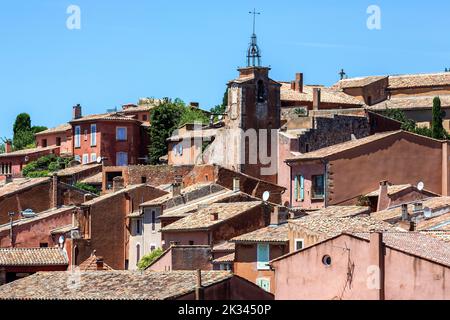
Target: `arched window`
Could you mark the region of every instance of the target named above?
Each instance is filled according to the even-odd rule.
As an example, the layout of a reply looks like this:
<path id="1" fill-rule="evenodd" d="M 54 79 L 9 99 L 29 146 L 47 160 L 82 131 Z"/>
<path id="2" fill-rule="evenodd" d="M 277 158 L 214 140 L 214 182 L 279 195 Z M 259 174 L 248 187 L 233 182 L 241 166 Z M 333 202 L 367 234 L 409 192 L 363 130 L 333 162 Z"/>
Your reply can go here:
<path id="1" fill-rule="evenodd" d="M 257 102 L 264 102 L 265 100 L 265 93 L 264 82 L 261 80 L 259 80 L 257 84 Z"/>

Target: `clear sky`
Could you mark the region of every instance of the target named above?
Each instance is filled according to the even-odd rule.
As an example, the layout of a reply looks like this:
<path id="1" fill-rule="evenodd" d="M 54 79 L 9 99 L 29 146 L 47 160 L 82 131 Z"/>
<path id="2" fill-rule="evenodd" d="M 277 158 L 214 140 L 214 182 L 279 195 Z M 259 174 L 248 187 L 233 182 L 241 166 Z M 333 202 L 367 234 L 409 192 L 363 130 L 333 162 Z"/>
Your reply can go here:
<path id="1" fill-rule="evenodd" d="M 276 80 L 291 80 L 296 72 L 305 72 L 305 83 L 330 85 L 338 79 L 338 71 L 343 67 L 350 76 L 443 71 L 445 67 L 450 67 L 449 15 L 450 4 L 449 0 L 374 0 L 370 1 L 362 0 L 279 0 L 275 1 L 247 0 L 174 0 L 170 1 L 152 0 L 115 1 L 99 0 L 1 0 L 0 12 L 0 137 L 10 137 L 15 116 L 22 111 L 30 113 L 34 125 L 54 126 L 70 120 L 72 105 L 82 103 L 84 113 L 98 113 L 123 104 L 135 102 L 141 97 L 179 97 L 185 101 L 198 101 L 205 110 L 221 102 L 226 82 L 236 77 L 236 66 L 245 66 L 245 54 L 251 33 L 252 17 L 247 12 L 255 7 L 262 13 L 257 19 L 257 34 L 263 57 L 263 64 L 272 66 L 271 77 Z M 70 30 L 66 27 L 67 9 L 70 4 L 78 5 L 81 10 L 81 30 Z M 365 11 L 373 3 L 381 8 L 381 30 L 368 30 L 366 23 L 369 16 Z"/>

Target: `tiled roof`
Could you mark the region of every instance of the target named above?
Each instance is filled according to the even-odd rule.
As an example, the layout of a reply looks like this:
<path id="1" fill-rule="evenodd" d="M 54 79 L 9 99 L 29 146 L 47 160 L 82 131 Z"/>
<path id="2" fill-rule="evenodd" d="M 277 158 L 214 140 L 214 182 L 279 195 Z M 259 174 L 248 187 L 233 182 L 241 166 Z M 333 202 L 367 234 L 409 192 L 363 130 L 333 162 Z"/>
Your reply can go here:
<path id="1" fill-rule="evenodd" d="M 421 87 L 450 86 L 450 73 L 435 73 L 433 74 L 415 74 L 401 75 L 389 76 L 389 88 L 392 89 L 410 88 Z"/>
<path id="2" fill-rule="evenodd" d="M 141 106 L 129 107 L 127 108 L 120 111 L 120 112 L 127 113 L 142 112 L 149 111 L 155 107 L 156 106 L 144 105 L 139 105 Z"/>
<path id="3" fill-rule="evenodd" d="M 192 212 L 198 209 L 198 205 L 207 205 L 218 202 L 228 200 L 226 199 L 232 198 L 238 196 L 242 196 L 246 194 L 240 192 L 236 192 L 229 190 L 225 190 L 220 192 L 214 193 L 205 197 L 199 198 L 193 201 L 164 210 L 162 215 L 158 218 L 163 218 L 184 217 L 188 215 Z"/>
<path id="4" fill-rule="evenodd" d="M 394 97 L 371 106 L 367 106 L 368 109 L 373 110 L 395 109 L 410 110 L 428 109 L 432 109 L 434 99 L 436 95 L 430 96 L 416 96 L 398 97 Z M 444 108 L 450 108 L 450 95 L 439 95 L 441 102 L 441 106 Z"/>
<path id="5" fill-rule="evenodd" d="M 92 164 L 79 165 L 75 166 L 66 168 L 58 171 L 57 174 L 57 175 L 61 177 L 64 176 L 71 176 L 75 174 L 82 173 L 82 172 L 96 168 L 102 168 L 102 165 L 100 164 L 94 163 Z"/>
<path id="6" fill-rule="evenodd" d="M 231 239 L 231 241 L 236 242 L 267 242 L 284 243 L 289 241 L 288 232 L 288 224 L 287 224 L 269 226 Z"/>
<path id="7" fill-rule="evenodd" d="M 61 148 L 58 146 L 49 146 L 47 147 L 40 147 L 28 149 L 25 149 L 7 153 L 2 153 L 0 154 L 0 158 L 10 157 L 31 155 L 37 153 L 45 152 L 49 152 Z"/>
<path id="8" fill-rule="evenodd" d="M 113 197 L 117 195 L 131 191 L 139 188 L 145 186 L 145 184 L 138 184 L 136 185 L 130 185 L 120 190 L 102 195 L 84 203 L 83 204 L 83 205 L 88 206 L 96 204 Z"/>
<path id="9" fill-rule="evenodd" d="M 68 259 L 66 253 L 62 250 L 58 248 L 0 248 L 0 266 L 62 266 L 68 264 Z"/>
<path id="10" fill-rule="evenodd" d="M 202 129 L 198 130 L 195 130 L 187 131 L 181 134 L 176 133 L 172 136 L 167 139 L 168 142 L 175 142 L 180 141 L 187 138 L 190 139 L 198 138 L 205 139 L 209 139 L 216 136 L 217 134 L 217 129 Z"/>
<path id="11" fill-rule="evenodd" d="M 234 262 L 235 260 L 235 253 L 230 253 L 230 254 L 217 258 L 212 261 L 213 264 L 230 263 Z"/>
<path id="12" fill-rule="evenodd" d="M 341 80 L 331 87 L 334 88 L 338 89 L 355 88 L 361 88 L 366 86 L 377 81 L 387 78 L 387 76 L 370 76 L 366 77 L 363 77 L 353 78 Z"/>
<path id="13" fill-rule="evenodd" d="M 52 179 L 48 177 L 42 177 L 44 178 L 22 179 L 18 180 L 4 185 L 4 186 L 0 187 L 0 197 L 11 195 L 15 193 L 20 192 L 26 189 L 48 182 Z"/>
<path id="14" fill-rule="evenodd" d="M 425 220 L 420 220 L 416 222 L 416 226 L 417 230 L 435 230 L 450 231 L 450 207 L 446 207 L 448 208 L 442 210 L 439 214 L 434 217 L 430 218 L 425 218 Z"/>
<path id="15" fill-rule="evenodd" d="M 282 83 L 280 94 L 281 100 L 284 101 L 309 102 L 313 102 L 313 89 L 317 88 L 321 89 L 321 102 L 324 103 L 343 104 L 347 105 L 362 106 L 364 103 L 354 97 L 333 89 L 320 86 L 304 86 L 303 92 L 299 92 L 291 89 L 291 83 Z"/>
<path id="16" fill-rule="evenodd" d="M 62 206 L 64 207 L 50 209 L 39 213 L 36 213 L 36 216 L 29 218 L 23 218 L 13 221 L 13 227 L 16 226 L 24 225 L 38 221 L 67 211 L 72 210 L 76 208 L 75 206 Z M 10 230 L 10 223 L 5 223 L 7 224 L 0 225 L 0 231 Z"/>
<path id="17" fill-rule="evenodd" d="M 98 259 L 102 259 L 101 257 L 97 257 L 94 252 L 92 255 L 79 265 L 80 272 L 81 271 L 83 272 L 88 271 L 102 271 L 97 269 L 97 261 Z M 111 267 L 104 262 L 103 261 L 103 266 L 102 270 L 105 271 L 109 271 L 113 270 Z"/>
<path id="18" fill-rule="evenodd" d="M 299 155 L 295 157 L 285 160 L 289 162 L 299 160 L 307 160 L 322 159 L 339 153 L 345 151 L 353 149 L 364 145 L 369 144 L 387 137 L 393 136 L 403 132 L 404 131 L 393 131 L 391 132 L 379 133 L 363 138 L 342 143 L 334 145 L 311 152 Z"/>
<path id="19" fill-rule="evenodd" d="M 214 245 L 212 249 L 212 252 L 218 252 L 229 251 L 234 252 L 235 248 L 235 243 L 228 241 L 226 241 L 219 244 Z"/>
<path id="20" fill-rule="evenodd" d="M 87 121 L 101 120 L 112 121 L 125 121 L 140 122 L 132 116 L 126 115 L 122 112 L 114 112 L 112 113 L 96 114 L 84 116 L 78 119 L 75 119 L 69 122 L 72 124 L 73 123 L 77 123 Z"/>
<path id="21" fill-rule="evenodd" d="M 36 136 L 49 134 L 65 132 L 69 130 L 71 130 L 72 126 L 70 124 L 66 123 L 65 123 L 49 129 L 39 132 L 35 134 Z"/>
<path id="22" fill-rule="evenodd" d="M 50 232 L 52 235 L 59 234 L 64 234 L 70 232 L 72 230 L 74 230 L 78 228 L 76 227 L 71 224 L 69 225 L 67 225 L 50 230 Z"/>
<path id="23" fill-rule="evenodd" d="M 360 215 L 369 214 L 371 210 L 370 207 L 360 206 L 329 206 L 329 207 L 309 212 L 309 216 L 336 217 L 340 217 L 342 218 L 356 216 Z"/>
<path id="24" fill-rule="evenodd" d="M 441 210 L 446 208 L 450 210 L 450 197 L 435 197 L 427 199 L 421 201 L 424 207 L 430 208 L 432 211 L 436 211 Z M 377 212 L 372 213 L 372 217 L 379 220 L 387 221 L 391 219 L 399 218 L 402 214 L 402 210 L 401 206 L 396 206 L 396 207 L 389 209 Z M 408 212 L 412 213 L 414 209 L 414 205 L 409 203 L 408 208 Z"/>
<path id="25" fill-rule="evenodd" d="M 308 216 L 295 220 L 289 220 L 289 226 L 290 230 L 308 230 L 310 233 L 327 238 L 335 236 L 347 231 L 350 232 L 355 232 L 357 231 L 362 232 L 371 231 L 390 230 L 395 229 L 390 224 L 380 221 L 368 216 L 344 217 L 338 217 L 314 215 L 312 216 Z"/>
<path id="26" fill-rule="evenodd" d="M 82 183 L 91 184 L 102 184 L 103 174 L 104 173 L 100 172 L 96 174 L 85 178 L 79 181 Z"/>
<path id="27" fill-rule="evenodd" d="M 195 292 L 197 271 L 177 271 L 165 272 L 143 271 L 110 271 L 108 272 L 82 272 L 78 273 L 64 272 L 40 272 L 30 276 L 10 283 L 0 287 L 0 300 L 119 300 L 161 300 L 172 299 Z M 201 271 L 202 285 L 207 287 L 226 280 L 232 278 L 232 273 L 227 271 Z"/>
<path id="28" fill-rule="evenodd" d="M 198 210 L 198 211 L 171 224 L 162 229 L 162 231 L 201 230 L 206 230 L 218 224 L 222 223 L 262 204 L 259 200 L 254 202 L 246 202 L 224 203 L 218 203 L 212 204 L 205 208 Z M 217 212 L 218 216 L 218 220 L 212 221 L 210 215 Z"/>
<path id="29" fill-rule="evenodd" d="M 410 184 L 405 184 L 403 185 L 389 185 L 388 188 L 387 193 L 388 191 L 388 196 L 390 196 L 402 191 L 403 191 L 409 188 L 414 188 L 416 187 Z M 378 189 L 374 191 L 373 191 L 366 195 L 368 197 L 375 197 L 379 196 L 379 189 Z"/>
<path id="30" fill-rule="evenodd" d="M 383 241 L 386 246 L 396 250 L 432 261 L 446 266 L 450 266 L 450 243 L 422 233 L 420 232 L 383 232 Z M 370 237 L 370 233 L 351 233 L 351 235 L 368 240 Z"/>
<path id="31" fill-rule="evenodd" d="M 436 238 L 443 241 L 448 242 L 450 243 L 450 230 L 438 230 L 434 231 L 422 231 L 422 233 Z"/>

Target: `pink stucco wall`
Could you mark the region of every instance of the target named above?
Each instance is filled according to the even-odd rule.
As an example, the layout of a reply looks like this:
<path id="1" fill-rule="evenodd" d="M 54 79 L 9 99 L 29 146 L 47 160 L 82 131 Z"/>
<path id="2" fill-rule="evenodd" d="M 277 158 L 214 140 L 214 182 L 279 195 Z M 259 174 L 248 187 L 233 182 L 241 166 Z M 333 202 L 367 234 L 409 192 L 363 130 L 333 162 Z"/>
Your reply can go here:
<path id="1" fill-rule="evenodd" d="M 312 199 L 312 176 L 316 175 L 320 175 L 324 174 L 325 169 L 323 164 L 312 163 L 310 164 L 303 164 L 292 167 L 292 179 L 291 183 L 292 201 L 292 207 L 299 207 L 305 209 L 319 209 L 324 207 L 324 200 Z M 304 177 L 304 200 L 300 201 L 295 198 L 295 181 L 294 177 L 301 175 Z"/>

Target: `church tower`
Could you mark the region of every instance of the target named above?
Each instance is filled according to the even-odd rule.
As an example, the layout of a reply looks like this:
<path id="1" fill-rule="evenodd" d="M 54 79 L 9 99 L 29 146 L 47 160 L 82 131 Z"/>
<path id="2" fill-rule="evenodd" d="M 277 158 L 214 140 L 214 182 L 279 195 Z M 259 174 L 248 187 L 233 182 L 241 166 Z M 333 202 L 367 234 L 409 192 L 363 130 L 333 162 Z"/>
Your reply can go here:
<path id="1" fill-rule="evenodd" d="M 277 136 L 276 132 L 280 127 L 280 110 L 281 106 L 280 95 L 280 84 L 269 78 L 270 67 L 261 66 L 261 52 L 258 46 L 255 30 L 255 17 L 257 13 L 253 11 L 254 19 L 253 32 L 247 53 L 247 67 L 237 69 L 240 77 L 228 83 L 228 97 L 227 116 L 225 120 L 226 128 L 242 132 L 236 135 L 237 156 L 233 160 L 233 169 L 269 182 L 276 183 L 276 172 L 271 172 L 263 169 L 277 164 L 267 164 L 269 157 L 271 162 L 277 161 Z"/>

